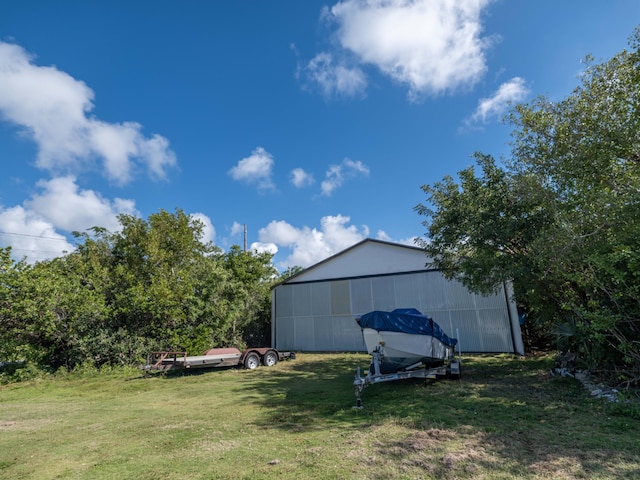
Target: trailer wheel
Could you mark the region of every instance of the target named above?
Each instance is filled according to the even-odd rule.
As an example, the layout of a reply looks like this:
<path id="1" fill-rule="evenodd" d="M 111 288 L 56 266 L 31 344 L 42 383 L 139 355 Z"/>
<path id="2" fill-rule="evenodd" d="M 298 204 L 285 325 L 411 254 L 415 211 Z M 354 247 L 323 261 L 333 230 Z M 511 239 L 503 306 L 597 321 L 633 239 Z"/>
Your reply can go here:
<path id="1" fill-rule="evenodd" d="M 270 367 L 276 365 L 278 361 L 278 356 L 276 352 L 272 350 L 271 350 L 267 352 L 266 352 L 262 360 L 263 365 L 266 366 Z"/>
<path id="2" fill-rule="evenodd" d="M 245 357 L 244 364 L 245 368 L 251 370 L 258 368 L 260 364 L 260 359 L 257 353 L 253 352 L 251 352 Z"/>

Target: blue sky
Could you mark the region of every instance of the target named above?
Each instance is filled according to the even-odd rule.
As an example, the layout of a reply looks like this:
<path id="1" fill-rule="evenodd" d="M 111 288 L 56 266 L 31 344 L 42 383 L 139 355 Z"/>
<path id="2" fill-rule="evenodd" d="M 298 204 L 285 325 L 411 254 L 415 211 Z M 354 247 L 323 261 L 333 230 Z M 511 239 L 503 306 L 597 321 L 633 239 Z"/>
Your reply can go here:
<path id="1" fill-rule="evenodd" d="M 640 21 L 640 3 L 636 0 L 515 0 L 350 0 L 326 2 L 312 0 L 246 1 L 61 1 L 7 0 L 0 7 L 0 246 L 12 245 L 15 259 L 25 256 L 30 262 L 53 257 L 74 248 L 72 233 L 98 225 L 116 231 L 118 212 L 146 217 L 161 210 L 181 209 L 206 223 L 206 238 L 225 250 L 234 244 L 243 246 L 243 225 L 247 226 L 248 248 L 272 251 L 277 268 L 311 265 L 368 237 L 409 244 L 426 231 L 413 207 L 426 199 L 420 188 L 471 165 L 475 150 L 501 157 L 509 154 L 510 128 L 501 121 L 509 105 L 543 95 L 559 101 L 577 87 L 586 54 L 605 60 L 628 46 L 627 39 Z"/>

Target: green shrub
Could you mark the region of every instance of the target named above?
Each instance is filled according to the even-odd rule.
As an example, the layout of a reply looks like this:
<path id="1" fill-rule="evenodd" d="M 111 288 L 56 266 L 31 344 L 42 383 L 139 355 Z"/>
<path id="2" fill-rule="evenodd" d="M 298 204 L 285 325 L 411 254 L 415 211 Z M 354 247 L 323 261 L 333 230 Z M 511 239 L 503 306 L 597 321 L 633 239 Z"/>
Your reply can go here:
<path id="1" fill-rule="evenodd" d="M 622 417 L 628 417 L 636 420 L 640 420 L 640 401 L 637 397 L 635 398 L 623 395 L 619 401 L 607 404 L 606 409 L 608 415 Z"/>
<path id="2" fill-rule="evenodd" d="M 9 362 L 1 366 L 0 367 L 0 384 L 6 384 L 37 379 L 45 377 L 48 374 L 36 366 L 33 362 L 19 361 L 15 362 Z"/>

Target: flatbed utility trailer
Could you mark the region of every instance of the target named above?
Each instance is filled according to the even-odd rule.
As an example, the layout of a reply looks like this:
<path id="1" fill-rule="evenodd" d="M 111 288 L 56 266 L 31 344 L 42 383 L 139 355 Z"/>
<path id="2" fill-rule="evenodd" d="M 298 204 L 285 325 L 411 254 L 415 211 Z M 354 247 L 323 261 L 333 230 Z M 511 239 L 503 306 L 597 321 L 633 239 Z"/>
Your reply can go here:
<path id="1" fill-rule="evenodd" d="M 354 381 L 354 385 L 356 398 L 356 408 L 362 408 L 361 393 L 368 385 L 392 381 L 411 379 L 433 379 L 444 378 L 459 379 L 461 375 L 461 363 L 459 358 L 446 362 L 444 361 L 438 364 L 426 365 L 420 362 L 393 373 L 382 373 L 380 368 L 382 356 L 381 350 L 376 350 L 371 353 L 372 357 L 371 365 L 369 370 L 363 378 L 360 373 L 360 367 L 357 367 Z"/>
<path id="2" fill-rule="evenodd" d="M 272 366 L 285 359 L 295 359 L 296 354 L 292 352 L 281 352 L 274 348 L 266 347 L 248 348 L 242 352 L 236 348 L 220 348 L 210 349 L 198 356 L 188 356 L 187 352 L 167 351 L 159 351 L 150 353 L 147 357 L 147 362 L 143 369 L 147 372 L 154 371 L 166 371 L 176 369 L 189 369 L 243 366 L 248 369 L 258 368 L 261 364 L 265 366 Z"/>

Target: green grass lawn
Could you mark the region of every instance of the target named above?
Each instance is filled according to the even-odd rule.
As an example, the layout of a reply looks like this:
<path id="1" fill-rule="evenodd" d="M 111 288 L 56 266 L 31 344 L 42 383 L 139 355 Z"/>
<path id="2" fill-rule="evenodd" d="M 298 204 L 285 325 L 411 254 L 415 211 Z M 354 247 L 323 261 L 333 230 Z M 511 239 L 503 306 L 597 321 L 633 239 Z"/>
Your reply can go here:
<path id="1" fill-rule="evenodd" d="M 362 394 L 364 409 L 354 409 L 353 374 L 356 366 L 367 367 L 369 357 L 362 354 L 298 354 L 298 359 L 251 371 L 240 369 L 214 370 L 146 377 L 133 370 L 109 371 L 98 374 L 79 374 L 0 387 L 0 478 L 5 479 L 323 479 L 509 479 L 640 478 L 640 419 L 639 409 L 592 398 L 576 380 L 550 377 L 551 357 L 464 356 L 462 380 L 392 382 L 367 387 Z"/>

